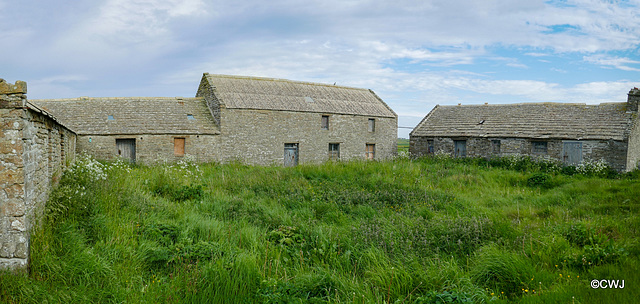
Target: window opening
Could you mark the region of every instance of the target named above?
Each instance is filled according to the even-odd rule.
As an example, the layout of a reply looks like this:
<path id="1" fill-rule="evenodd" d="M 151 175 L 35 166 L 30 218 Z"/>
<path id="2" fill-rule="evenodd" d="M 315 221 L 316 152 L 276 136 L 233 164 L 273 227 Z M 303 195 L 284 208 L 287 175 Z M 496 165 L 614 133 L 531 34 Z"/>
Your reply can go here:
<path id="1" fill-rule="evenodd" d="M 329 128 L 329 116 L 325 115 L 322 115 L 321 124 L 321 129 L 326 130 L 330 129 Z"/>
<path id="2" fill-rule="evenodd" d="M 366 144 L 366 150 L 365 155 L 367 160 L 371 160 L 375 159 L 375 144 Z"/>
<path id="3" fill-rule="evenodd" d="M 335 161 L 339 160 L 340 158 L 340 144 L 338 143 L 329 143 L 329 159 Z"/>
<path id="4" fill-rule="evenodd" d="M 532 153 L 538 155 L 546 155 L 548 151 L 547 144 L 547 142 L 543 141 L 535 141 L 533 142 L 532 143 Z"/>

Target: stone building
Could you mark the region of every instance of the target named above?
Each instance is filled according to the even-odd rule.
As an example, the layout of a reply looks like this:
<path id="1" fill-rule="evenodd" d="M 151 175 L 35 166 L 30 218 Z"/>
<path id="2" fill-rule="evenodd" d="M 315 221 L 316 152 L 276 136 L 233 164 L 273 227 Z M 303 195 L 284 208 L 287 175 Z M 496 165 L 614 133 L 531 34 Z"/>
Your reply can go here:
<path id="1" fill-rule="evenodd" d="M 383 159 L 395 155 L 397 150 L 397 116 L 372 90 L 332 85 L 267 78 L 216 75 L 204 73 L 196 96 L 205 98 L 216 122 L 220 127 L 220 140 L 216 151 L 220 161 L 239 159 L 251 164 L 275 164 L 294 165 L 298 163 L 317 163 L 331 159 L 338 160 L 361 159 Z"/>
<path id="2" fill-rule="evenodd" d="M 203 98 L 165 98 L 159 97 L 97 98 L 82 97 L 69 99 L 30 100 L 54 113 L 66 125 L 77 132 L 77 152 L 85 152 L 99 159 L 112 160 L 116 157 L 122 157 L 128 160 L 142 163 L 173 162 L 187 155 L 198 161 L 217 161 L 215 150 L 220 132 L 210 113 Z"/>
<path id="3" fill-rule="evenodd" d="M 52 186 L 57 180 L 66 166 L 71 163 L 75 155 L 75 146 L 76 136 L 74 132 L 63 125 L 52 115 L 26 99 L 26 83 L 18 81 L 13 85 L 0 78 L 0 269 L 27 269 L 30 252 L 29 240 L 31 231 L 37 224 Z"/>
<path id="4" fill-rule="evenodd" d="M 269 165 L 273 164 L 290 165 L 322 162 L 328 160 L 369 159 L 383 159 L 396 155 L 397 115 L 371 90 L 332 85 L 266 78 L 219 75 L 204 73 L 195 98 L 93 98 L 85 97 L 69 99 L 31 100 L 54 114 L 78 134 L 77 146 L 78 152 L 84 151 L 100 159 L 113 159 L 118 156 L 141 163 L 170 162 L 189 156 L 194 160 L 227 162 L 237 160 L 250 164 Z"/>
<path id="5" fill-rule="evenodd" d="M 515 154 L 521 154 L 554 159 L 574 165 L 587 160 L 594 161 L 604 160 L 612 167 L 619 171 L 630 170 L 638 167 L 640 160 L 640 123 L 638 117 L 638 103 L 640 99 L 640 90 L 634 88 L 629 92 L 627 102 L 594 105 L 561 103 L 527 103 L 521 104 L 436 106 L 416 127 L 410 134 L 410 152 L 418 156 L 440 153 L 446 153 L 459 157 L 488 157 Z"/>

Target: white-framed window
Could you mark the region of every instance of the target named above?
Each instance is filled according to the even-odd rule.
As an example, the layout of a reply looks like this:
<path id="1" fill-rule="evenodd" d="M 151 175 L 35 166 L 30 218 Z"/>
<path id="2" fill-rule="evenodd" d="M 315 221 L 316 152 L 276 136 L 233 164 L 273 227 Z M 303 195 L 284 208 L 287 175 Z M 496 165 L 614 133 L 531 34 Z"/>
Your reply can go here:
<path id="1" fill-rule="evenodd" d="M 338 143 L 329 143 L 328 149 L 329 157 L 330 160 L 336 161 L 340 159 L 340 144 Z"/>

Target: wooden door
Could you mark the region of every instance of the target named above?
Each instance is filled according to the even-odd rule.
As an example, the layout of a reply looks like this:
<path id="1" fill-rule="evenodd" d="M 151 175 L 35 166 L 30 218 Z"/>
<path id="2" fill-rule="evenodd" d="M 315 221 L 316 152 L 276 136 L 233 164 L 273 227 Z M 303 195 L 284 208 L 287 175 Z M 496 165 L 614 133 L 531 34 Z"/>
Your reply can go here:
<path id="1" fill-rule="evenodd" d="M 184 156 L 185 152 L 185 138 L 174 138 L 174 155 L 177 156 Z"/>
<path id="2" fill-rule="evenodd" d="M 464 140 L 457 140 L 455 141 L 454 142 L 454 156 L 457 157 L 466 157 L 466 141 Z"/>
<path id="3" fill-rule="evenodd" d="M 291 166 L 296 166 L 298 163 L 298 144 L 296 143 L 285 143 L 284 148 L 284 166 L 288 167 Z"/>
<path id="4" fill-rule="evenodd" d="M 576 165 L 582 163 L 582 142 L 564 142 L 563 149 L 563 162 L 567 165 Z"/>
<path id="5" fill-rule="evenodd" d="M 118 156 L 123 158 L 128 161 L 133 163 L 136 159 L 135 139 L 116 139 L 116 143 L 117 153 Z"/>

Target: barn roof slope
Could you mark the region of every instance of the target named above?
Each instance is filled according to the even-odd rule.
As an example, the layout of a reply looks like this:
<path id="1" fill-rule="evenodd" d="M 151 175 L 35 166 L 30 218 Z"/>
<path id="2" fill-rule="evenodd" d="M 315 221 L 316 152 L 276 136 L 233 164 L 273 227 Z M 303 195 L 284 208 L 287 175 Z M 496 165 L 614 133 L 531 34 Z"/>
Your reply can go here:
<path id="1" fill-rule="evenodd" d="M 98 98 L 86 97 L 67 99 L 51 99 L 29 100 L 34 104 L 53 114 L 66 126 L 75 131 L 80 135 L 113 135 L 156 134 L 219 134 L 219 129 L 216 125 L 206 104 L 202 98 L 194 98 L 136 97 Z"/>
<path id="2" fill-rule="evenodd" d="M 608 103 L 595 105 L 560 103 L 524 103 L 520 104 L 437 106 L 421 121 L 411 133 L 411 136 L 458 137 L 510 137 L 543 139 L 547 138 L 566 139 L 577 139 L 624 140 L 628 135 L 632 121 L 632 114 L 626 111 L 626 103 Z"/>
<path id="3" fill-rule="evenodd" d="M 397 118 L 397 114 L 371 90 L 343 86 L 269 78 L 223 75 L 205 73 L 204 76 L 213 89 L 218 100 L 228 108 L 243 109 L 255 109 L 344 114 Z"/>

